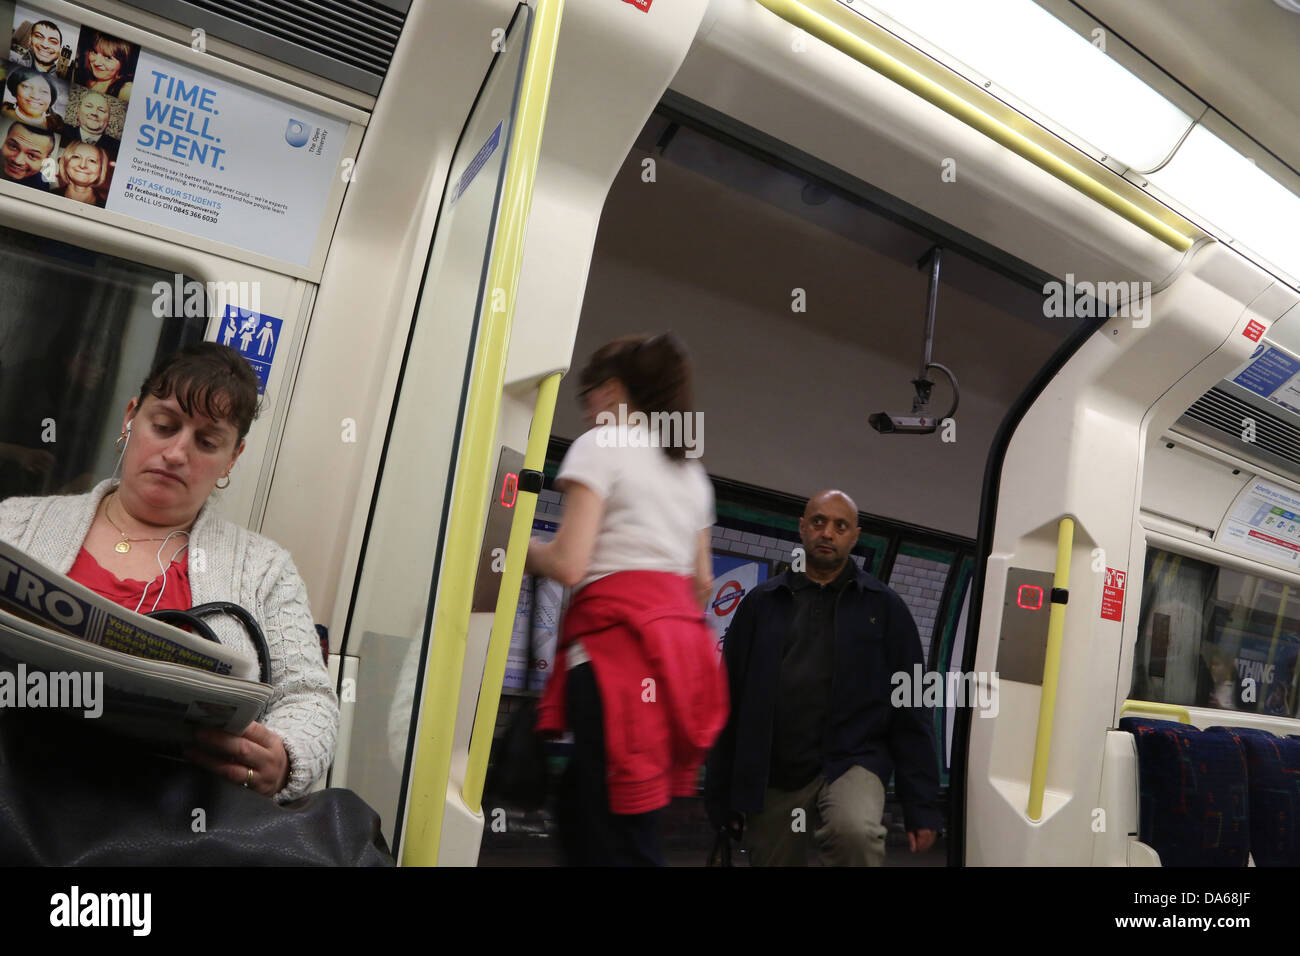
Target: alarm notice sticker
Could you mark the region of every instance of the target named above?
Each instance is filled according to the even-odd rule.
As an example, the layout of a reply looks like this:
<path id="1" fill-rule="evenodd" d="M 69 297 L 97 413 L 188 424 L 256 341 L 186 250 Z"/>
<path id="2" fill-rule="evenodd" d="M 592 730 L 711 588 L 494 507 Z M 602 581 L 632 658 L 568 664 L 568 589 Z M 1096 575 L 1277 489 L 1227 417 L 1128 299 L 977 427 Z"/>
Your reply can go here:
<path id="1" fill-rule="evenodd" d="M 1122 621 L 1125 595 L 1127 571 L 1106 567 L 1100 615 L 1102 619 L 1118 622 Z"/>

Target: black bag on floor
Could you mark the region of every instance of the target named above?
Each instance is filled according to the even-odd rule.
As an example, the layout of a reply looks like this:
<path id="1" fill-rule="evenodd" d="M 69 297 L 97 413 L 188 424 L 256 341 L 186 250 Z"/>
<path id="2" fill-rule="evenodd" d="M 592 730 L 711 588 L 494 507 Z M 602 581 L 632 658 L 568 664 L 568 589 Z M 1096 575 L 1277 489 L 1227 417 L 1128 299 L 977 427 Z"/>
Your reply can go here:
<path id="1" fill-rule="evenodd" d="M 723 827 L 718 829 L 713 846 L 707 859 L 706 866 L 711 867 L 733 867 L 733 852 L 732 837 L 727 827 Z"/>
<path id="2" fill-rule="evenodd" d="M 536 712 L 536 700 L 528 698 L 511 716 L 506 734 L 497 745 L 496 759 L 485 783 L 485 799 L 493 803 L 503 803 L 522 810 L 538 810 L 544 805 L 547 795 L 548 771 L 543 740 L 535 734 Z"/>
<path id="3" fill-rule="evenodd" d="M 141 744 L 103 732 L 85 722 L 51 713 L 0 713 L 0 865 L 278 866 L 394 866 L 375 811 L 350 790 L 326 789 L 282 805 L 186 761 L 160 756 Z"/>
<path id="4" fill-rule="evenodd" d="M 544 742 L 536 733 L 536 699 L 529 697 L 511 714 L 505 736 L 492 747 L 495 758 L 485 780 L 484 800 L 493 804 L 505 804 L 521 810 L 532 811 L 540 809 L 546 802 L 548 786 L 548 769 Z M 533 656 L 533 634 L 530 622 L 525 660 L 525 688 Z M 536 577 L 530 578 L 528 586 L 533 594 L 529 606 L 535 608 Z"/>

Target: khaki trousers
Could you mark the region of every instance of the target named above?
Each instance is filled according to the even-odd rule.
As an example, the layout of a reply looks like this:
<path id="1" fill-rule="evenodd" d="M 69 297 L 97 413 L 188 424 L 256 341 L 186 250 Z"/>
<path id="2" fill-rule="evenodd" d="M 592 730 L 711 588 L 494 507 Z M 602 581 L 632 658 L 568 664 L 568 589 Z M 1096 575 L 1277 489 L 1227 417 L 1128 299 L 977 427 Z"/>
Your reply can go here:
<path id="1" fill-rule="evenodd" d="M 820 775 L 799 791 L 786 791 L 769 788 L 765 791 L 764 810 L 746 815 L 743 843 L 753 866 L 880 866 L 884 865 L 886 829 L 882 823 L 885 800 L 884 786 L 875 774 L 859 766 L 853 766 L 830 785 Z M 816 861 L 809 861 L 814 848 Z"/>

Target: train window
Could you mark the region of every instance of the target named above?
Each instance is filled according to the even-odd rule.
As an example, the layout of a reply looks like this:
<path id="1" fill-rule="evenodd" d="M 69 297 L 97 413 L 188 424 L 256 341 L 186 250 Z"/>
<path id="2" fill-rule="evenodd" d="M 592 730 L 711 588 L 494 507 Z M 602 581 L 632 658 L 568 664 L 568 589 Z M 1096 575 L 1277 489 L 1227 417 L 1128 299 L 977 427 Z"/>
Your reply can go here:
<path id="1" fill-rule="evenodd" d="M 160 270 L 0 226 L 0 256 L 6 264 L 0 271 L 0 499 L 15 495 L 82 492 L 112 473 L 118 459 L 113 445 L 127 401 L 135 395 L 156 355 L 204 337 L 205 318 L 157 318 L 153 286 L 161 280 L 171 289 L 175 276 Z"/>
<path id="2" fill-rule="evenodd" d="M 1147 556 L 1131 698 L 1286 717 L 1297 717 L 1297 660 L 1300 655 L 1300 589 L 1260 577 L 1150 547 Z"/>

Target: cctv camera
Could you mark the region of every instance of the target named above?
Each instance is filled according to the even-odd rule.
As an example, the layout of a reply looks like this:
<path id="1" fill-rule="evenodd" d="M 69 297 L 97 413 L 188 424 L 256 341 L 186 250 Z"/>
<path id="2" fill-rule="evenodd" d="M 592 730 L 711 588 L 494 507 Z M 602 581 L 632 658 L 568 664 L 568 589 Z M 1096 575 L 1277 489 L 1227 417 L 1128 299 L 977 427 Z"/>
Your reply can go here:
<path id="1" fill-rule="evenodd" d="M 879 432 L 883 434 L 897 433 L 902 434 L 930 434 L 936 431 L 940 420 L 933 417 L 910 415 L 895 415 L 885 412 L 881 412 L 869 416 L 869 424 Z"/>

